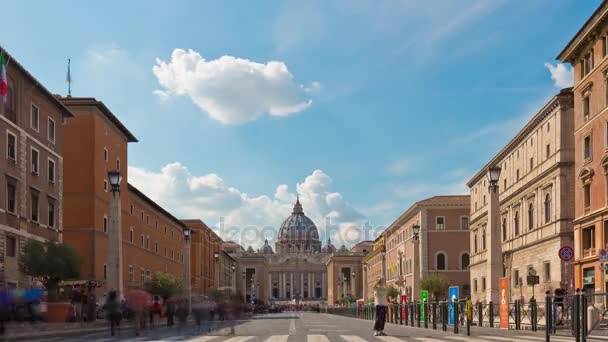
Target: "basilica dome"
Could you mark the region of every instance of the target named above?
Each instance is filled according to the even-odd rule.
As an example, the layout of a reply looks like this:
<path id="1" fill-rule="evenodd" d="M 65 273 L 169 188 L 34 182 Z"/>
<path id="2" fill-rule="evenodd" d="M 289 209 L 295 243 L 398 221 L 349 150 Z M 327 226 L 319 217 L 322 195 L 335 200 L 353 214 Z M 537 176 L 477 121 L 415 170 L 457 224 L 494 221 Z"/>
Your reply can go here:
<path id="1" fill-rule="evenodd" d="M 307 253 L 321 252 L 321 244 L 318 231 L 313 221 L 304 214 L 303 209 L 298 198 L 295 204 L 291 215 L 285 219 L 280 228 L 277 239 L 276 246 L 276 251 L 280 253 L 288 253 L 309 252 Z"/>

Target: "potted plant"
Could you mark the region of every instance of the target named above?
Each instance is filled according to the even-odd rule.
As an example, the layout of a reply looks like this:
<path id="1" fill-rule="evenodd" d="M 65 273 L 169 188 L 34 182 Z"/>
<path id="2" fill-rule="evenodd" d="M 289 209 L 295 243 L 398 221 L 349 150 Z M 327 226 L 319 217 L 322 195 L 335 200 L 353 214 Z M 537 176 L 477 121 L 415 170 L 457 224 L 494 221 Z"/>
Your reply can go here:
<path id="1" fill-rule="evenodd" d="M 81 260 L 75 250 L 65 244 L 52 241 L 48 241 L 44 243 L 31 239 L 27 241 L 24 249 L 23 262 L 27 274 L 35 278 L 40 279 L 47 292 L 47 320 L 50 322 L 64 322 L 67 320 L 70 307 L 70 303 L 59 298 L 59 285 L 60 281 L 78 279 L 80 274 L 80 270 Z"/>

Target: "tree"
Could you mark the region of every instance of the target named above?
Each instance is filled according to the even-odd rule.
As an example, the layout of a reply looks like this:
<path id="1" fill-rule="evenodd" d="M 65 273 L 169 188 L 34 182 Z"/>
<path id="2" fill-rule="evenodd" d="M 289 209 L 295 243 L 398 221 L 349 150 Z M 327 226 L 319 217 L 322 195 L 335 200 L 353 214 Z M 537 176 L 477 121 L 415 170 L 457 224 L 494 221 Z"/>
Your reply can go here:
<path id="1" fill-rule="evenodd" d="M 156 272 L 153 276 L 151 280 L 147 281 L 144 285 L 147 291 L 153 295 L 157 295 L 163 298 L 163 300 L 167 300 L 168 298 L 181 291 L 183 286 L 182 280 L 175 276 L 171 274 L 160 272 Z"/>
<path id="2" fill-rule="evenodd" d="M 392 286 L 388 286 L 387 291 L 387 296 L 393 299 L 398 299 L 400 295 L 400 290 L 395 287 L 391 285 Z"/>
<path id="3" fill-rule="evenodd" d="M 449 280 L 447 276 L 442 274 L 431 274 L 421 280 L 421 289 L 426 290 L 432 295 L 434 299 L 445 299 L 450 285 Z"/>
<path id="4" fill-rule="evenodd" d="M 53 301 L 57 299 L 58 284 L 62 281 L 67 280 L 74 280 L 79 278 L 80 274 L 81 259 L 74 249 L 65 244 L 49 241 L 44 243 L 31 239 L 26 242 L 24 249 L 24 266 L 28 275 L 41 279 L 41 280 L 48 292 L 49 300 Z"/>

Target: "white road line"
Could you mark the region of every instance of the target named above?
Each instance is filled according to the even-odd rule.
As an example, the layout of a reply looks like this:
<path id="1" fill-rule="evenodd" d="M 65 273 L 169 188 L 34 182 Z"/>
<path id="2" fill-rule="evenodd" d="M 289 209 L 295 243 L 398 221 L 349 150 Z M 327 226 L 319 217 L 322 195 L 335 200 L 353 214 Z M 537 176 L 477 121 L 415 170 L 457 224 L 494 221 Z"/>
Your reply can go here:
<path id="1" fill-rule="evenodd" d="M 270 336 L 269 338 L 264 341 L 266 342 L 287 342 L 289 335 L 273 335 L 275 336 Z"/>
<path id="2" fill-rule="evenodd" d="M 514 338 L 495 336 L 479 336 L 480 339 L 491 341 L 506 341 L 510 342 L 527 341 L 543 341 L 546 339 L 536 336 L 529 336 L 521 335 Z M 551 341 L 562 342 L 574 341 L 574 339 L 572 338 L 565 337 L 551 336 Z"/>
<path id="3" fill-rule="evenodd" d="M 244 342 L 249 340 L 255 337 L 251 336 L 239 336 L 241 337 L 236 337 L 223 341 L 226 342 Z"/>
<path id="4" fill-rule="evenodd" d="M 417 341 L 428 342 L 444 342 L 444 340 L 441 340 L 433 338 L 417 337 L 410 337 L 413 339 Z"/>
<path id="5" fill-rule="evenodd" d="M 387 336 L 378 336 L 380 337 L 375 337 L 383 341 L 390 342 L 401 342 L 405 340 L 403 340 L 395 337 Z"/>
<path id="6" fill-rule="evenodd" d="M 189 342 L 205 342 L 214 340 L 220 337 L 216 336 L 203 336 L 195 339 L 189 340 L 187 341 Z"/>
<path id="7" fill-rule="evenodd" d="M 307 335 L 307 342 L 330 342 L 330 341 L 327 336 L 321 335 Z"/>
<path id="8" fill-rule="evenodd" d="M 443 337 L 452 340 L 460 341 L 464 341 L 471 342 L 469 341 L 481 342 L 485 340 L 482 340 L 469 337 L 448 336 L 447 336 Z"/>
<path id="9" fill-rule="evenodd" d="M 291 319 L 290 322 L 289 331 L 289 335 L 296 335 L 296 328 L 295 319 Z"/>
<path id="10" fill-rule="evenodd" d="M 311 332 L 330 332 L 328 331 L 335 332 L 345 332 L 348 330 L 336 329 L 307 329 Z"/>
<path id="11" fill-rule="evenodd" d="M 367 342 L 366 340 L 360 337 L 351 335 L 340 335 L 340 339 L 341 338 L 347 342 Z"/>

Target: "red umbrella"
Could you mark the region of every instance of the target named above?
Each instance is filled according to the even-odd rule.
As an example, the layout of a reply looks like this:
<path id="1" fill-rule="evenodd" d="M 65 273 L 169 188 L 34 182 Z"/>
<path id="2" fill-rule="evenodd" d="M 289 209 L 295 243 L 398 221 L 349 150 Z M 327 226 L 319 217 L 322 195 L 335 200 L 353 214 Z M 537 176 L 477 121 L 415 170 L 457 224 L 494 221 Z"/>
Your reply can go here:
<path id="1" fill-rule="evenodd" d="M 139 289 L 134 289 L 129 292 L 127 298 L 128 304 L 130 309 L 137 310 L 143 310 L 147 307 L 149 302 L 151 298 L 149 294 L 145 290 Z"/>

